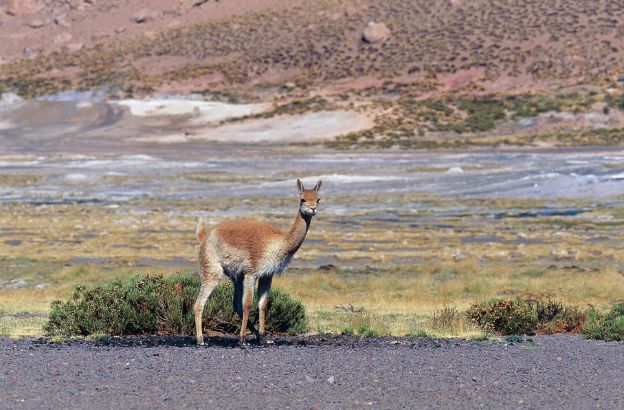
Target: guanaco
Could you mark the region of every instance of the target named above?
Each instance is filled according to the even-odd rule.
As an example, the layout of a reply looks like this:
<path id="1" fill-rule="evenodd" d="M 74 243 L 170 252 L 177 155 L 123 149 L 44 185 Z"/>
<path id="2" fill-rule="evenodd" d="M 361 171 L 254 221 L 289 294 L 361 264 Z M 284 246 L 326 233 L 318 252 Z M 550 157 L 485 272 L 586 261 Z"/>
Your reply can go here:
<path id="1" fill-rule="evenodd" d="M 297 179 L 300 202 L 295 220 L 289 231 L 285 232 L 268 223 L 250 220 L 237 220 L 224 222 L 215 226 L 209 233 L 201 217 L 197 225 L 196 234 L 200 245 L 199 256 L 199 264 L 201 280 L 201 288 L 194 307 L 197 344 L 203 345 L 202 315 L 207 299 L 224 274 L 232 280 L 235 289 L 234 306 L 242 321 L 239 343 L 243 347 L 248 325 L 258 340 L 262 340 L 266 334 L 265 321 L 268 298 L 273 276 L 282 272 L 303 243 L 320 200 L 318 195 L 322 182 L 318 181 L 313 189 L 305 189 L 303 183 Z M 252 323 L 248 323 L 256 282 L 258 282 L 259 333 Z"/>

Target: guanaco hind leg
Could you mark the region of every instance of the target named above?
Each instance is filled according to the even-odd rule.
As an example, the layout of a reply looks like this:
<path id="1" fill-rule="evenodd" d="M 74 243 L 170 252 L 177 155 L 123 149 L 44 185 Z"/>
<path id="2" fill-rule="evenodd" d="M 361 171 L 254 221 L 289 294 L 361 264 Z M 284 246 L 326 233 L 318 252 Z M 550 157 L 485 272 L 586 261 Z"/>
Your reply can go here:
<path id="1" fill-rule="evenodd" d="M 198 239 L 200 239 L 199 264 L 199 272 L 201 279 L 201 288 L 194 306 L 197 345 L 204 345 L 203 337 L 202 316 L 206 302 L 213 290 L 218 284 L 223 274 L 223 267 L 217 262 L 215 257 L 210 255 L 206 248 L 205 233 L 201 235 L 204 229 L 202 224 L 202 229 L 198 228 Z"/>
<path id="2" fill-rule="evenodd" d="M 197 299 L 195 303 L 194 308 L 196 331 L 197 345 L 203 345 L 204 343 L 203 337 L 202 318 L 203 312 L 206 302 L 213 290 L 219 283 L 219 279 L 212 277 L 208 277 L 206 278 L 202 278 L 202 283 L 200 291 Z"/>

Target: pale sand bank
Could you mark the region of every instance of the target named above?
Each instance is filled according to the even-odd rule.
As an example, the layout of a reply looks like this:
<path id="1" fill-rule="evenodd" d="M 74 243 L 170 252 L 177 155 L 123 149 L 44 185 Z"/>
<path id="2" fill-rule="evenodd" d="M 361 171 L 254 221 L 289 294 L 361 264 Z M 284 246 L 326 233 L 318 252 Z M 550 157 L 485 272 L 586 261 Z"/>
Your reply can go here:
<path id="1" fill-rule="evenodd" d="M 193 116 L 188 125 L 201 125 L 209 123 L 217 123 L 228 119 L 237 118 L 260 113 L 270 110 L 273 106 L 267 103 L 251 104 L 229 104 L 220 102 L 183 99 L 153 99 L 147 100 L 125 99 L 112 102 L 114 104 L 128 107 L 132 115 L 141 117 L 158 116 L 187 115 Z"/>
<path id="2" fill-rule="evenodd" d="M 320 111 L 296 115 L 281 116 L 269 118 L 250 119 L 237 123 L 232 123 L 214 127 L 198 128 L 189 133 L 176 133 L 165 135 L 144 136 L 136 138 L 136 141 L 159 143 L 181 143 L 194 140 L 228 142 L 254 143 L 261 142 L 284 142 L 288 143 L 326 140 L 337 136 L 366 129 L 372 127 L 372 121 L 364 115 L 349 111 Z"/>

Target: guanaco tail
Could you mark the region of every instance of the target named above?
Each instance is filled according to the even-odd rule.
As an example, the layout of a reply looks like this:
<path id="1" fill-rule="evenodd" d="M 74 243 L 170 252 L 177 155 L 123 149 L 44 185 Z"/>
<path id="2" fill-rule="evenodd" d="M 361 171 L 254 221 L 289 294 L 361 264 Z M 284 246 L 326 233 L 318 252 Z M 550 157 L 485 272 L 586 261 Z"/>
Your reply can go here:
<path id="1" fill-rule="evenodd" d="M 320 200 L 318 195 L 322 182 L 318 181 L 313 189 L 305 189 L 303 183 L 297 178 L 300 202 L 294 223 L 289 231 L 282 231 L 268 223 L 250 220 L 238 220 L 225 222 L 217 225 L 208 232 L 204 222 L 200 217 L 197 225 L 196 234 L 200 245 L 199 256 L 199 268 L 201 279 L 201 288 L 194 307 L 197 343 L 203 345 L 202 315 L 207 299 L 224 274 L 232 280 L 235 289 L 234 306 L 242 321 L 239 343 L 243 346 L 248 325 L 258 339 L 262 340 L 266 333 L 265 321 L 268 297 L 273 275 L 281 273 L 287 266 L 304 241 L 313 216 L 317 214 L 317 207 Z M 259 331 L 248 321 L 256 282 L 258 282 Z"/>

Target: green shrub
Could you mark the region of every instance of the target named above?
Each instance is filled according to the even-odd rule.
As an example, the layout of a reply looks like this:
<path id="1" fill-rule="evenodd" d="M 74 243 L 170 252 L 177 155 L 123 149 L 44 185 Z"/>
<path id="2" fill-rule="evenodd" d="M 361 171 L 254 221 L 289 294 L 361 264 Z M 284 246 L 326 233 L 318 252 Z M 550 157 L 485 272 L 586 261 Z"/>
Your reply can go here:
<path id="1" fill-rule="evenodd" d="M 92 288 L 81 286 L 76 287 L 71 297 L 66 302 L 58 301 L 53 302 L 48 321 L 44 328 L 47 334 L 53 336 L 65 336 L 101 334 L 118 335 L 155 334 L 195 334 L 193 306 L 200 289 L 200 280 L 198 276 L 180 275 L 168 277 L 138 275 L 128 279 L 118 279 L 109 284 Z M 271 289 L 267 310 L 267 331 L 276 334 L 297 334 L 306 330 L 305 312 L 303 305 L 278 289 Z M 229 281 L 216 286 L 204 309 L 204 331 L 209 330 L 235 333 L 239 331 L 241 322 L 233 307 L 233 287 Z M 250 317 L 256 322 L 258 316 L 257 299 Z"/>
<path id="2" fill-rule="evenodd" d="M 543 95 L 530 95 L 526 94 L 524 95 L 510 96 L 505 98 L 505 103 L 508 108 L 509 109 L 514 112 L 514 117 L 534 117 L 542 113 L 550 111 L 561 111 L 561 108 L 553 98 Z"/>
<path id="3" fill-rule="evenodd" d="M 381 333 L 377 330 L 373 328 L 366 326 L 362 326 L 357 330 L 358 335 L 365 337 L 377 337 L 381 335 Z"/>
<path id="4" fill-rule="evenodd" d="M 348 336 L 353 336 L 355 333 L 355 331 L 351 325 L 347 325 L 349 326 L 344 327 L 340 332 L 341 335 Z"/>
<path id="5" fill-rule="evenodd" d="M 526 302 L 519 298 L 511 300 L 495 298 L 484 302 L 472 305 L 467 311 L 467 315 L 472 322 L 487 332 L 494 332 L 506 335 L 534 334 L 538 323 L 536 311 Z"/>
<path id="6" fill-rule="evenodd" d="M 363 337 L 376 337 L 381 336 L 381 333 L 377 330 L 365 325 L 361 325 L 359 328 L 355 328 L 351 325 L 345 327 L 340 331 L 340 335 L 351 336 L 357 335 Z"/>
<path id="7" fill-rule="evenodd" d="M 523 300 L 518 298 L 513 300 L 505 299 L 494 299 L 471 306 L 467 313 L 470 320 L 487 332 L 494 332 L 506 335 L 531 334 L 576 333 L 582 333 L 586 319 L 586 313 L 578 308 L 568 307 L 557 301 L 551 299 L 545 300 Z"/>
<path id="8" fill-rule="evenodd" d="M 624 95 L 620 94 L 614 95 L 610 94 L 606 94 L 605 97 L 605 101 L 608 107 L 615 108 L 619 109 L 624 111 Z"/>
<path id="9" fill-rule="evenodd" d="M 551 299 L 545 301 L 536 301 L 533 305 L 537 315 L 538 325 L 537 332 L 541 334 L 566 333 L 578 333 L 582 332 L 586 317 L 585 313 L 579 309 L 571 307 L 566 307 L 561 303 Z"/>
<path id="10" fill-rule="evenodd" d="M 339 332 L 339 334 L 366 337 L 375 337 L 390 334 L 386 319 L 380 316 L 373 315 L 369 313 L 350 306 L 351 311 L 345 309 L 348 313 L 343 317 L 346 319 L 346 323 Z"/>
<path id="11" fill-rule="evenodd" d="M 462 130 L 473 132 L 483 132 L 493 130 L 496 126 L 496 122 L 506 118 L 506 113 L 504 105 L 499 101 L 493 98 L 477 98 L 470 100 L 460 100 L 458 104 L 459 109 L 468 113 L 468 115 L 464 122 Z M 456 129 L 459 133 L 460 128 Z"/>
<path id="12" fill-rule="evenodd" d="M 524 342 L 524 338 L 522 336 L 514 335 L 507 335 L 509 336 L 505 336 L 503 340 L 504 340 L 506 344 L 513 345 Z"/>
<path id="13" fill-rule="evenodd" d="M 587 316 L 584 328 L 584 333 L 586 337 L 593 339 L 598 339 L 610 341 L 624 341 L 624 303 L 615 304 L 607 313 L 601 313 L 595 309 L 591 309 L 587 312 Z"/>

